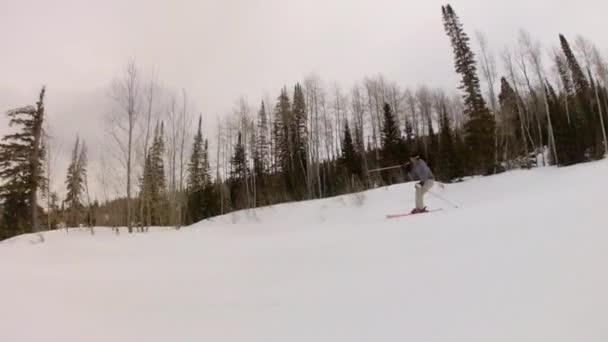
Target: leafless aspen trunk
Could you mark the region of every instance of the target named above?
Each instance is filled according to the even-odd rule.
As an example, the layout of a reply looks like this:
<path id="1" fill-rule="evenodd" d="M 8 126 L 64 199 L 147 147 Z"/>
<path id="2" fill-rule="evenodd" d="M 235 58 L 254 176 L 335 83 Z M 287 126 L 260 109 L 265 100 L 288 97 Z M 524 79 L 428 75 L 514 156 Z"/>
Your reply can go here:
<path id="1" fill-rule="evenodd" d="M 528 45 L 527 41 L 529 41 L 529 35 L 525 31 L 521 31 L 519 39 L 519 55 L 518 64 L 519 66 L 529 91 L 532 97 L 534 108 L 534 118 L 536 119 L 538 139 L 538 143 L 537 147 L 538 151 L 542 151 L 544 145 L 544 141 L 542 133 L 542 129 L 540 121 L 540 116 L 539 109 L 538 98 L 531 83 L 530 78 L 528 75 L 527 64 L 528 54 L 526 45 Z M 541 154 L 541 160 L 543 165 L 546 165 L 544 154 Z"/>
<path id="2" fill-rule="evenodd" d="M 508 74 L 514 90 L 516 95 L 516 103 L 518 114 L 520 121 L 520 126 L 522 137 L 523 144 L 525 152 L 525 157 L 527 158 L 529 154 L 528 143 L 527 135 L 531 137 L 529 138 L 532 139 L 530 134 L 527 128 L 526 119 L 522 107 L 521 98 L 519 90 L 518 82 L 516 78 L 514 66 L 511 52 L 508 49 L 503 52 L 503 60 Z M 533 145 L 535 144 L 531 139 Z"/>
<path id="3" fill-rule="evenodd" d="M 522 31 L 520 34 L 520 40 L 526 50 L 527 56 L 536 73 L 538 80 L 542 87 L 543 99 L 547 119 L 549 138 L 549 143 L 553 156 L 555 164 L 559 165 L 558 157 L 556 149 L 555 139 L 553 129 L 546 88 L 545 78 L 543 75 L 542 63 L 541 59 L 539 43 L 532 42 L 528 34 Z"/>
<path id="4" fill-rule="evenodd" d="M 126 68 L 123 78 L 114 82 L 112 89 L 112 96 L 119 107 L 120 112 L 114 112 L 109 119 L 110 131 L 110 135 L 119 152 L 119 162 L 124 166 L 126 173 L 126 209 L 127 215 L 126 220 L 129 233 L 133 233 L 132 210 L 132 185 L 133 163 L 133 148 L 136 125 L 139 114 L 140 89 L 139 72 L 134 62 L 129 62 Z"/>

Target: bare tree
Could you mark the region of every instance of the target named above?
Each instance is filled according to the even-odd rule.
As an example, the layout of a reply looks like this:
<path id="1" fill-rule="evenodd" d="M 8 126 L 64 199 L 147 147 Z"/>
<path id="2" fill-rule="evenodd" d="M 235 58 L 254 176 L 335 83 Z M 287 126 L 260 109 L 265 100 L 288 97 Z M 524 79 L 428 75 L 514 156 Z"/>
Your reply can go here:
<path id="1" fill-rule="evenodd" d="M 520 124 L 521 134 L 525 153 L 527 158 L 529 152 L 528 145 L 528 141 L 527 137 L 529 136 L 533 146 L 534 144 L 531 135 L 527 127 L 528 127 L 526 120 L 519 90 L 518 81 L 516 76 L 515 69 L 513 61 L 512 53 L 509 49 L 505 49 L 502 55 L 503 60 L 507 73 L 512 85 L 515 92 L 517 98 L 516 103 Z"/>
<path id="2" fill-rule="evenodd" d="M 479 62 L 481 66 L 482 76 L 485 81 L 488 88 L 488 95 L 492 111 L 495 112 L 497 111 L 497 100 L 495 90 L 495 86 L 497 77 L 496 66 L 496 62 L 493 53 L 489 50 L 487 40 L 485 35 L 481 31 L 477 31 L 476 36 L 479 46 L 479 56 L 480 54 Z"/>
<path id="3" fill-rule="evenodd" d="M 325 95 L 321 81 L 317 75 L 309 75 L 304 82 L 304 89 L 307 107 L 308 129 L 307 155 L 309 168 L 307 175 L 309 177 L 308 188 L 309 198 L 323 197 L 323 191 L 321 163 L 322 142 L 321 127 L 321 114 L 325 105 Z"/>
<path id="4" fill-rule="evenodd" d="M 365 104 L 365 100 L 359 86 L 355 85 L 351 92 L 351 108 L 354 122 L 355 132 L 359 135 L 355 137 L 355 140 L 358 144 L 357 149 L 361 156 L 362 168 L 364 176 L 369 176 L 369 170 L 367 158 L 365 151 Z"/>
<path id="5" fill-rule="evenodd" d="M 427 161 L 429 157 L 428 150 L 428 140 L 427 138 L 430 134 L 432 119 L 433 104 L 432 100 L 431 91 L 425 86 L 421 86 L 417 89 L 415 97 L 416 96 L 418 111 L 420 114 L 420 118 L 422 129 L 422 134 L 425 138 L 423 140 L 424 155 Z"/>
<path id="6" fill-rule="evenodd" d="M 532 41 L 528 33 L 524 31 L 520 31 L 520 40 L 526 52 L 527 58 L 534 69 L 542 90 L 544 106 L 545 108 L 547 119 L 550 149 L 553 155 L 553 161 L 557 164 L 559 164 L 554 135 L 546 88 L 546 83 L 543 70 L 540 49 L 540 43 Z"/>
<path id="7" fill-rule="evenodd" d="M 47 230 L 50 230 L 52 226 L 53 216 L 55 214 L 54 209 L 55 202 L 57 202 L 57 196 L 53 191 L 54 170 L 57 162 L 57 158 L 60 153 L 56 153 L 61 149 L 58 141 L 53 138 L 51 126 L 47 123 L 43 133 L 43 141 L 46 151 L 44 163 L 46 182 L 44 190 L 44 197 L 46 198 L 47 210 Z"/>
<path id="8" fill-rule="evenodd" d="M 530 79 L 528 71 L 529 53 L 530 47 L 534 48 L 531 41 L 530 35 L 525 31 L 521 29 L 518 39 L 519 46 L 517 63 L 523 76 L 532 99 L 532 110 L 536 120 L 538 140 L 538 144 L 537 148 L 538 152 L 542 151 L 544 144 L 544 142 L 540 117 L 540 106 L 538 102 L 538 97 Z M 545 164 L 544 152 L 541 155 L 542 164 Z M 541 80 L 541 88 L 544 93 L 543 83 Z"/>
<path id="9" fill-rule="evenodd" d="M 129 234 L 133 232 L 132 211 L 132 182 L 134 165 L 133 164 L 134 145 L 137 121 L 140 114 L 140 85 L 139 72 L 134 62 L 132 61 L 127 64 L 123 77 L 114 82 L 111 91 L 112 97 L 118 106 L 118 110 L 112 112 L 108 118 L 109 127 L 109 134 L 114 144 L 118 151 L 117 156 L 125 170 L 126 182 L 126 217 Z"/>
<path id="10" fill-rule="evenodd" d="M 167 150 L 167 154 L 169 162 L 169 182 L 170 204 L 170 219 L 171 223 L 176 229 L 180 228 L 183 221 L 185 196 L 183 196 L 184 190 L 184 181 L 185 161 L 184 157 L 186 152 L 185 145 L 188 121 L 188 104 L 186 92 L 182 90 L 182 101 L 181 108 L 177 105 L 175 97 L 172 97 L 170 106 L 167 112 L 167 117 L 169 132 L 168 137 L 169 147 Z"/>

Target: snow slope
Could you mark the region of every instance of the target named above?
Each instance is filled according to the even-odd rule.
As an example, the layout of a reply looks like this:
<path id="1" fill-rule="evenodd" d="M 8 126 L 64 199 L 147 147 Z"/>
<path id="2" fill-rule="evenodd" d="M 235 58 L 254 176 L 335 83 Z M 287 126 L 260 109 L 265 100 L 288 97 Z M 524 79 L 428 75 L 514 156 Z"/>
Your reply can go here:
<path id="1" fill-rule="evenodd" d="M 366 192 L 362 195 L 283 205 L 224 216 L 177 231 L 162 229 L 145 234 L 113 234 L 107 229 L 98 228 L 94 237 L 85 231 L 47 233 L 45 244 L 34 244 L 36 237 L 24 236 L 0 243 L 0 341 L 282 341 L 587 341 L 608 341 L 608 227 L 605 194 L 608 189 L 608 160 L 561 169 L 545 168 L 474 179 L 436 191 L 462 206 L 456 210 L 429 196 L 430 207 L 446 209 L 439 212 L 387 221 L 384 215 L 410 209 L 413 203 L 413 183 Z"/>

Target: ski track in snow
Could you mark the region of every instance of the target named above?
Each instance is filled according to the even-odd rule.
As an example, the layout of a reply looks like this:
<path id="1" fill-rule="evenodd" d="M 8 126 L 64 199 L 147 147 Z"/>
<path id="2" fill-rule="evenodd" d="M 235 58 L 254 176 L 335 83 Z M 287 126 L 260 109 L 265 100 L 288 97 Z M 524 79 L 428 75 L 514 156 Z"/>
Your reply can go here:
<path id="1" fill-rule="evenodd" d="M 107 228 L 97 228 L 93 237 L 85 229 L 45 232 L 46 243 L 39 244 L 33 235 L 20 236 L 0 243 L 0 341 L 100 341 L 434 341 L 567 341 L 604 342 L 608 340 L 608 227 L 605 196 L 608 189 L 608 160 L 565 168 L 539 168 L 474 179 L 432 190 L 461 205 L 458 210 L 429 195 L 425 198 L 429 207 L 443 211 L 388 220 L 385 214 L 409 211 L 413 205 L 413 183 L 372 190 L 363 194 L 281 205 L 230 214 L 175 231 L 167 228 L 157 228 L 146 234 L 114 234 Z"/>

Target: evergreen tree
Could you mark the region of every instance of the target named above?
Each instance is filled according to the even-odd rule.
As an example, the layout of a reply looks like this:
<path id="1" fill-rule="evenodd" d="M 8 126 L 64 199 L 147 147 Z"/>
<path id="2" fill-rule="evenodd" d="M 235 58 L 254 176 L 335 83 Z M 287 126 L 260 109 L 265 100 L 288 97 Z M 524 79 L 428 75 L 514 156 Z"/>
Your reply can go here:
<path id="1" fill-rule="evenodd" d="M 576 137 L 581 140 L 582 144 L 581 149 L 581 154 L 585 155 L 594 154 L 598 157 L 601 156 L 601 145 L 597 138 L 597 128 L 600 125 L 596 121 L 597 114 L 593 112 L 591 104 L 591 91 L 589 82 L 586 77 L 568 42 L 564 36 L 560 34 L 559 36 L 561 45 L 569 71 L 569 78 L 562 76 L 563 80 L 571 81 L 574 98 L 571 118 L 579 121 L 574 124 L 580 124 L 580 129 L 576 129 Z"/>
<path id="2" fill-rule="evenodd" d="M 245 180 L 249 173 L 245 148 L 242 141 L 242 135 L 239 131 L 237 139 L 237 143 L 235 146 L 234 154 L 230 161 L 231 168 L 230 175 L 230 193 L 233 208 L 238 209 L 245 208 L 247 204 L 247 199 L 246 194 L 243 188 L 245 184 Z"/>
<path id="3" fill-rule="evenodd" d="M 577 137 L 578 133 L 581 129 L 581 125 L 580 116 L 577 115 L 572 117 L 568 121 L 568 116 L 565 108 L 561 103 L 563 102 L 552 87 L 549 84 L 546 88 L 550 110 L 554 117 L 554 132 L 556 148 L 559 161 L 561 165 L 569 165 L 584 161 L 584 149 L 582 143 Z M 561 97 L 565 98 L 568 96 L 566 91 Z"/>
<path id="4" fill-rule="evenodd" d="M 384 116 L 383 126 L 381 134 L 382 142 L 381 156 L 382 166 L 388 167 L 389 166 L 397 165 L 405 161 L 409 158 L 407 151 L 405 151 L 405 145 L 400 133 L 399 128 L 397 124 L 391 108 L 389 104 L 385 103 L 383 108 Z"/>
<path id="5" fill-rule="evenodd" d="M 429 127 L 429 131 L 427 139 L 428 141 L 428 154 L 426 162 L 431 169 L 434 169 L 436 165 L 437 154 L 439 150 L 439 145 L 438 138 L 435 132 L 431 118 L 430 119 L 430 115 L 427 120 L 427 126 Z"/>
<path id="6" fill-rule="evenodd" d="M 37 203 L 38 189 L 43 188 L 46 181 L 43 170 L 45 152 L 42 140 L 44 113 L 44 102 L 45 88 L 43 87 L 40 93 L 39 99 L 35 106 L 28 106 L 11 110 L 7 114 L 9 118 L 9 126 L 17 126 L 21 128 L 19 132 L 5 135 L 0 143 L 0 200 L 3 205 L 4 224 L 8 229 L 0 233 L 1 238 L 23 233 L 39 231 L 38 217 L 41 210 Z"/>
<path id="7" fill-rule="evenodd" d="M 468 150 L 468 166 L 471 172 L 487 173 L 491 170 L 494 162 L 495 119 L 490 113 L 482 96 L 479 79 L 477 74 L 475 57 L 469 45 L 469 40 L 458 17 L 450 5 L 442 6 L 444 26 L 446 32 L 451 41 L 455 59 L 455 70 L 462 76 L 460 88 L 464 91 L 464 112 L 468 119 L 464 126 L 466 143 Z"/>
<path id="8" fill-rule="evenodd" d="M 268 118 L 265 107 L 265 103 L 262 101 L 259 113 L 258 114 L 258 143 L 257 141 L 258 160 L 256 170 L 256 174 L 261 177 L 268 172 L 268 166 L 270 154 L 269 148 L 268 125 Z"/>
<path id="9" fill-rule="evenodd" d="M 166 180 L 164 164 L 164 157 L 166 150 L 165 146 L 164 129 L 164 124 L 165 123 L 161 122 L 160 131 L 156 140 L 154 144 L 153 163 L 154 176 L 157 183 L 158 191 L 162 194 L 164 194 L 166 190 Z"/>
<path id="10" fill-rule="evenodd" d="M 294 195 L 296 199 L 300 199 L 304 197 L 305 190 L 305 184 L 302 180 L 306 179 L 307 161 L 307 142 L 306 107 L 304 95 L 302 88 L 299 84 L 295 84 L 292 110 L 290 134 L 292 138 L 290 155 L 292 160 L 292 166 L 290 171 L 292 178 L 292 182 L 294 190 Z"/>
<path id="11" fill-rule="evenodd" d="M 277 172 L 281 173 L 283 179 L 285 192 L 288 197 L 292 199 L 297 198 L 297 187 L 295 174 L 295 170 L 297 158 L 294 152 L 294 122 L 292 108 L 290 99 L 285 88 L 283 88 L 277 102 L 275 109 L 274 131 L 275 149 L 275 160 L 277 164 L 275 168 Z"/>
<path id="12" fill-rule="evenodd" d="M 198 128 L 197 132 L 195 136 L 188 168 L 187 194 L 188 198 L 188 222 L 196 222 L 202 219 L 204 215 L 204 208 L 205 206 L 203 194 L 206 184 L 205 164 L 206 160 L 206 141 L 203 140 L 202 131 L 202 117 L 199 117 Z"/>
<path id="13" fill-rule="evenodd" d="M 587 99 L 584 97 L 588 96 L 589 84 L 588 80 L 585 77 L 583 70 L 577 60 L 572 51 L 568 42 L 564 36 L 560 33 L 559 37 L 562 50 L 566 58 L 567 63 L 571 73 L 573 87 L 576 94 L 583 96 L 581 100 L 585 103 Z"/>
<path id="14" fill-rule="evenodd" d="M 361 165 L 359 155 L 353 141 L 349 125 L 347 120 L 345 120 L 344 127 L 342 144 L 341 159 L 340 161 L 343 167 L 347 172 L 348 175 L 354 175 L 360 178 L 361 174 Z"/>
<path id="15" fill-rule="evenodd" d="M 71 161 L 68 168 L 65 182 L 66 186 L 66 197 L 65 201 L 69 215 L 69 219 L 67 220 L 67 224 L 75 227 L 82 223 L 82 211 L 84 207 L 83 202 L 85 190 L 86 168 L 87 161 L 85 144 L 80 145 L 80 140 L 77 136 L 73 149 Z"/>
<path id="16" fill-rule="evenodd" d="M 445 107 L 442 107 L 440 114 L 440 124 L 439 139 L 437 151 L 436 166 L 436 175 L 439 180 L 449 182 L 464 176 L 462 160 L 460 153 L 457 149 L 450 124 L 449 116 Z"/>
<path id="17" fill-rule="evenodd" d="M 202 157 L 202 170 L 203 184 L 207 185 L 211 184 L 211 172 L 209 158 L 209 152 L 208 139 L 205 139 Z"/>
<path id="18" fill-rule="evenodd" d="M 289 170 L 290 164 L 291 138 L 290 126 L 292 114 L 291 111 L 291 103 L 286 89 L 283 87 L 274 111 L 275 120 L 274 121 L 273 133 L 275 142 L 274 150 L 275 148 L 275 160 L 278 165 L 276 165 L 276 170 L 285 172 Z"/>
<path id="19" fill-rule="evenodd" d="M 164 126 L 161 122 L 160 127 L 156 126 L 153 142 L 148 152 L 144 167 L 144 171 L 141 183 L 141 192 L 144 199 L 144 210 L 146 214 L 146 220 L 149 225 L 161 225 L 165 223 L 165 209 L 167 205 L 166 192 L 166 181 L 164 167 L 164 156 L 165 152 L 164 139 Z"/>
<path id="20" fill-rule="evenodd" d="M 364 141 L 363 132 L 362 128 L 359 127 L 359 125 L 355 125 L 354 140 L 355 147 L 357 152 L 360 156 L 364 155 L 366 150 Z"/>
<path id="21" fill-rule="evenodd" d="M 262 182 L 267 172 L 268 148 L 267 138 L 268 121 L 265 110 L 264 102 L 262 101 L 260 109 L 258 113 L 257 126 L 257 133 L 255 136 L 252 149 L 253 151 L 252 157 L 253 161 L 253 171 L 257 183 Z"/>
<path id="22" fill-rule="evenodd" d="M 203 189 L 205 180 L 205 177 L 203 173 L 204 161 L 205 158 L 204 153 L 204 143 L 202 133 L 202 117 L 199 117 L 198 128 L 196 135 L 195 134 L 190 160 L 188 167 L 188 182 L 187 180 L 188 191 L 191 193 L 199 191 Z"/>

